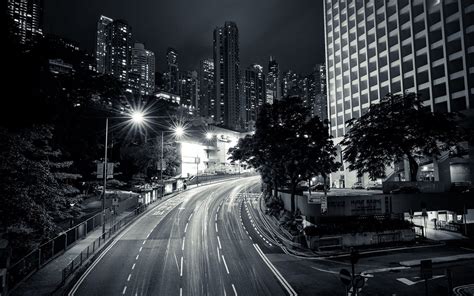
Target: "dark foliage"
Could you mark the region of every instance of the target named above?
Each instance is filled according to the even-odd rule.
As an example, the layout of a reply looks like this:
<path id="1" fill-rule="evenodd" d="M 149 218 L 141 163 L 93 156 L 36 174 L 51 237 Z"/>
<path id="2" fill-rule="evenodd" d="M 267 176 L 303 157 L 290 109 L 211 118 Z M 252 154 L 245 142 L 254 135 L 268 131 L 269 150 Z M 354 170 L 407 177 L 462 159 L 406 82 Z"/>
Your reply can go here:
<path id="1" fill-rule="evenodd" d="M 440 156 L 443 151 L 450 151 L 458 153 L 462 150 L 458 145 L 465 137 L 463 130 L 459 127 L 456 120 L 459 114 L 453 113 L 441 113 L 433 112 L 423 106 L 423 102 L 418 95 L 412 93 L 404 95 L 397 95 L 389 94 L 381 99 L 379 104 L 372 104 L 368 112 L 359 118 L 347 121 L 348 132 L 341 143 L 344 147 L 344 159 L 350 163 L 349 169 L 357 171 L 360 177 L 366 172 L 372 180 L 385 176 L 385 168 L 405 158 L 409 160 L 411 180 L 415 180 L 418 169 L 418 160 L 422 157 Z"/>

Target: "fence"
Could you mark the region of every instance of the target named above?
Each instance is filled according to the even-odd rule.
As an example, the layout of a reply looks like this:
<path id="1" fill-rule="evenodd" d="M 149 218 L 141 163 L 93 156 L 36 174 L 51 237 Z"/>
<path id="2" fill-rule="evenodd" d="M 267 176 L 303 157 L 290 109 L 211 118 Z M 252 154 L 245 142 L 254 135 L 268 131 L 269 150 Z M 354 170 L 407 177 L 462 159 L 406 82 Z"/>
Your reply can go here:
<path id="1" fill-rule="evenodd" d="M 62 270 L 62 285 L 69 276 L 82 265 L 85 261 L 96 253 L 100 248 L 102 246 L 119 230 L 126 225 L 131 221 L 138 215 L 144 211 L 147 205 L 143 205 L 139 207 L 133 212 L 121 219 L 111 226 L 106 233 L 104 237 L 99 237 L 92 243 L 88 246 L 75 258 Z"/>
<path id="2" fill-rule="evenodd" d="M 10 289 L 14 287 L 21 281 L 35 272 L 68 249 L 78 240 L 86 236 L 90 232 L 102 225 L 102 213 L 99 213 L 88 219 L 76 226 L 60 234 L 56 237 L 41 245 L 14 264 L 8 268 L 8 285 Z M 109 214 L 106 218 L 105 222 L 107 222 Z"/>

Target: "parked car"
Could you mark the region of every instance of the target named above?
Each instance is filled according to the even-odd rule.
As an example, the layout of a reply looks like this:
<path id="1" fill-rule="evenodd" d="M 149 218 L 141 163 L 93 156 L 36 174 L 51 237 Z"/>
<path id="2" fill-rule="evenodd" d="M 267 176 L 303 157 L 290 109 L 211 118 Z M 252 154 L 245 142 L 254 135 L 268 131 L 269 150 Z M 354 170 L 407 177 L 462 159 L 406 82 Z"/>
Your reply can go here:
<path id="1" fill-rule="evenodd" d="M 330 189 L 329 185 L 326 184 L 326 185 L 322 183 L 318 183 L 315 185 L 311 186 L 311 190 L 314 191 L 324 191 L 326 187 L 326 191 L 329 191 Z"/>
<path id="2" fill-rule="evenodd" d="M 366 186 L 366 190 L 382 190 L 382 184 L 380 183 L 370 183 Z"/>
<path id="3" fill-rule="evenodd" d="M 393 194 L 410 193 L 418 193 L 420 192 L 419 188 L 418 188 L 414 186 L 404 186 L 399 188 L 391 190 L 390 193 Z"/>
<path id="4" fill-rule="evenodd" d="M 364 187 L 362 183 L 360 182 L 356 182 L 356 184 L 355 182 L 351 188 L 354 189 L 364 189 Z"/>

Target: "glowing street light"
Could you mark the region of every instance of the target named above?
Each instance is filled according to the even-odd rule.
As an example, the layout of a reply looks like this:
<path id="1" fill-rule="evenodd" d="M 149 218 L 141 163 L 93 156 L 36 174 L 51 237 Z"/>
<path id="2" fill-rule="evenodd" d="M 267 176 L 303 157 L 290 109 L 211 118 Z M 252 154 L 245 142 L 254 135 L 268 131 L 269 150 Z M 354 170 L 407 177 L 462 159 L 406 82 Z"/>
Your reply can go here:
<path id="1" fill-rule="evenodd" d="M 174 131 L 175 135 L 178 137 L 183 136 L 185 132 L 183 127 L 179 126 L 177 126 Z"/>
<path id="2" fill-rule="evenodd" d="M 106 194 L 107 180 L 108 174 L 107 169 L 108 163 L 107 165 L 108 139 L 108 123 L 109 119 L 107 116 L 106 118 L 105 137 L 104 160 L 103 178 L 104 178 L 103 182 L 102 205 L 102 236 L 105 241 L 106 230 L 105 232 L 105 221 L 106 213 L 105 208 Z M 128 115 L 134 124 L 142 124 L 145 120 L 143 112 L 136 110 L 129 114 Z"/>
<path id="3" fill-rule="evenodd" d="M 138 124 L 139 124 L 143 123 L 145 119 L 144 116 L 143 112 L 139 111 L 133 111 L 131 115 L 131 119 L 133 123 Z"/>
<path id="4" fill-rule="evenodd" d="M 213 134 L 209 132 L 208 132 L 206 134 L 206 139 L 210 140 L 211 138 L 212 140 Z"/>

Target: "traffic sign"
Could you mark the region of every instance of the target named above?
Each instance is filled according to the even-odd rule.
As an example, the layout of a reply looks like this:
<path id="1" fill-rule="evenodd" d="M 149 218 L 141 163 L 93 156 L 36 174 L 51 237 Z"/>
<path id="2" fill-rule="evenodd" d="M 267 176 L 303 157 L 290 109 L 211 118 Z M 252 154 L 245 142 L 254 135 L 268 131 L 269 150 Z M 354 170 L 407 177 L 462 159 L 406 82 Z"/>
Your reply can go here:
<path id="1" fill-rule="evenodd" d="M 360 275 L 356 275 L 354 278 L 354 284 L 355 288 L 359 289 L 363 287 L 365 283 L 365 279 Z"/>
<path id="2" fill-rule="evenodd" d="M 431 279 L 433 276 L 432 260 L 421 260 L 420 263 L 420 270 L 421 278 L 427 279 Z"/>
<path id="3" fill-rule="evenodd" d="M 346 269 L 341 269 L 339 275 L 340 275 L 340 279 L 341 281 L 344 285 L 349 286 L 351 284 L 352 278 L 351 273 Z"/>

